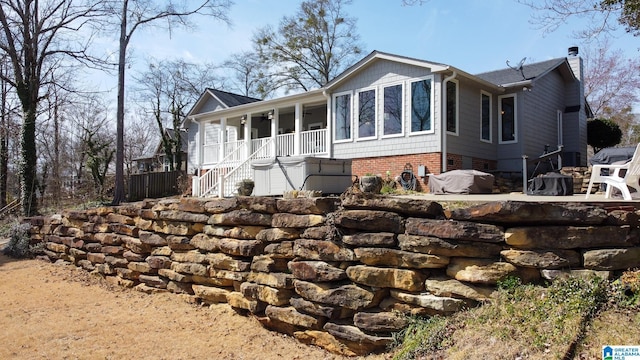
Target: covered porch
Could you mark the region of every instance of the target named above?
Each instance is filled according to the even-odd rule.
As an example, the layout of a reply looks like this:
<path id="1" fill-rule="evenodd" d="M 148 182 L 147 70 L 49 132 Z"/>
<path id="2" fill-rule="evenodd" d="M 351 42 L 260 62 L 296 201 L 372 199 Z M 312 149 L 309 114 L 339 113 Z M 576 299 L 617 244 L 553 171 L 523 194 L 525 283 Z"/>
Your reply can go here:
<path id="1" fill-rule="evenodd" d="M 256 160 L 293 156 L 331 157 L 330 137 L 331 129 L 327 110 L 330 106 L 330 98 L 325 97 L 321 91 L 306 93 L 304 97 L 294 95 L 290 97 L 263 101 L 192 116 L 190 120 L 198 124 L 197 168 L 192 185 L 194 196 L 230 196 L 234 194 L 236 182 L 252 178 L 251 163 Z"/>

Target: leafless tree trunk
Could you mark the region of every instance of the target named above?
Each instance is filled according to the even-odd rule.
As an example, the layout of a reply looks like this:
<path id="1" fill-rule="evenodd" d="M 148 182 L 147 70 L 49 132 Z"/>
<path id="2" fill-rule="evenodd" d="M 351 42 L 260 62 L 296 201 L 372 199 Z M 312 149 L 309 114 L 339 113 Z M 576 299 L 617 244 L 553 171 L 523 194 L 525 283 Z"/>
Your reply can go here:
<path id="1" fill-rule="evenodd" d="M 197 5 L 193 6 L 192 2 L 184 0 L 168 0 L 162 5 L 152 2 L 141 0 L 121 0 L 121 6 L 113 15 L 119 17 L 118 23 L 120 32 L 119 47 L 118 82 L 117 122 L 116 159 L 116 172 L 114 196 L 112 204 L 117 205 L 125 200 L 124 177 L 124 103 L 126 50 L 135 31 L 139 28 L 156 24 L 161 20 L 166 20 L 169 26 L 190 26 L 189 17 L 193 15 L 207 15 L 228 22 L 226 14 L 231 4 L 230 0 L 201 0 Z"/>
<path id="2" fill-rule="evenodd" d="M 3 80 L 8 82 L 15 90 L 22 107 L 21 150 L 20 172 L 22 209 L 25 216 L 37 215 L 38 209 L 36 192 L 38 187 L 37 176 L 36 124 L 38 107 L 42 98 L 40 94 L 41 88 L 49 79 L 48 77 L 52 69 L 60 65 L 55 59 L 66 58 L 83 61 L 94 61 L 87 53 L 88 41 L 80 43 L 69 38 L 80 30 L 86 29 L 92 18 L 103 14 L 98 7 L 100 0 L 0 0 L 0 22 L 3 32 L 0 38 L 0 49 L 9 59 L 13 73 L 9 76 L 0 74 Z M 91 39 L 90 35 L 84 39 Z"/>

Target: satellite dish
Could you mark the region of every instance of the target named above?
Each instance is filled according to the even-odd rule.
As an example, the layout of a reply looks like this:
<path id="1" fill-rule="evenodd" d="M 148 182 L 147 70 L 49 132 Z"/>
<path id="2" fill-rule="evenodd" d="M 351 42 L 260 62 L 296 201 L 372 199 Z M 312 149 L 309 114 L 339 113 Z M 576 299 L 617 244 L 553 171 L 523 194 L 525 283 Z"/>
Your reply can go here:
<path id="1" fill-rule="evenodd" d="M 516 67 L 510 65 L 509 60 L 506 61 L 507 66 L 512 69 L 520 72 L 523 79 L 524 80 L 526 80 L 526 78 L 523 71 L 523 65 L 526 60 L 526 57 L 524 57 L 518 64 Z"/>

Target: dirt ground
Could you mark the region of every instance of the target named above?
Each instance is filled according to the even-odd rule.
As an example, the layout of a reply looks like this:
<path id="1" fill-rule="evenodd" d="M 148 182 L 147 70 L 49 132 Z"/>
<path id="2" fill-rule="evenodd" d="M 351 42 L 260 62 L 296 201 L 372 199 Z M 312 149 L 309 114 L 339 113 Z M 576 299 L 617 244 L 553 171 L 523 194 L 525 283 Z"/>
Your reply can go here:
<path id="1" fill-rule="evenodd" d="M 374 360 L 391 359 L 391 353 L 358 358 L 349 358 L 335 355 L 318 348 L 301 344 L 291 337 L 266 330 L 255 319 L 238 314 L 225 304 L 210 307 L 190 304 L 174 294 L 157 294 L 149 295 L 132 290 L 108 286 L 104 281 L 73 266 L 53 264 L 38 260 L 15 260 L 0 254 L 0 359 L 209 359 L 260 360 L 279 359 L 361 359 Z"/>

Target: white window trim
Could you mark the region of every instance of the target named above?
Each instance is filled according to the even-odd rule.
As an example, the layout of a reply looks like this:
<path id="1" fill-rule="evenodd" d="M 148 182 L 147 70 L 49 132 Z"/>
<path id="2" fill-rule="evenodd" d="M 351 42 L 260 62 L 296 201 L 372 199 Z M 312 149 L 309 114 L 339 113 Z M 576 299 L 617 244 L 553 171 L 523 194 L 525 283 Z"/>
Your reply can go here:
<path id="1" fill-rule="evenodd" d="M 381 117 L 380 121 L 381 133 L 381 138 L 385 138 L 404 137 L 405 133 L 405 127 L 407 117 L 406 114 L 407 110 L 405 106 L 406 102 L 406 98 L 405 93 L 406 85 L 404 81 L 399 82 L 384 84 L 380 86 L 380 101 Z M 396 86 L 401 85 L 401 107 L 402 113 L 400 121 L 401 125 L 401 129 L 400 133 L 392 134 L 384 134 L 384 128 L 385 124 L 384 119 L 384 89 L 388 87 Z"/>
<path id="2" fill-rule="evenodd" d="M 444 89 L 444 91 L 448 91 L 447 90 L 448 83 L 455 83 L 456 94 L 455 105 L 455 131 L 446 130 L 447 134 L 457 136 L 459 135 L 459 95 L 460 91 L 459 82 L 457 79 L 453 79 L 446 82 Z M 444 114 L 445 120 L 444 125 L 446 129 L 448 124 L 446 118 L 447 114 L 446 110 Z M 447 105 L 446 103 L 444 108 L 448 110 Z M 447 96 L 447 101 L 449 101 L 448 94 Z"/>
<path id="3" fill-rule="evenodd" d="M 493 124 L 492 126 L 493 118 L 493 111 L 492 94 L 489 93 L 481 89 L 480 94 L 480 141 L 488 143 L 493 143 L 492 138 L 493 140 Z M 489 100 L 489 139 L 482 139 L 482 128 L 483 127 L 482 118 L 482 103 L 483 95 L 488 96 Z"/>
<path id="4" fill-rule="evenodd" d="M 406 81 L 405 86 L 407 90 L 405 95 L 407 99 L 407 113 L 405 116 L 408 126 L 409 137 L 410 136 L 429 134 L 435 134 L 435 123 L 434 119 L 435 115 L 435 80 L 433 75 L 424 77 L 418 78 L 414 78 Z M 411 111 L 412 107 L 411 94 L 411 83 L 421 81 L 423 80 L 431 80 L 431 96 L 430 119 L 431 119 L 430 130 L 418 131 L 413 132 L 411 128 L 412 122 L 412 115 Z"/>
<path id="5" fill-rule="evenodd" d="M 511 94 L 507 95 L 502 95 L 498 96 L 498 140 L 499 144 L 512 144 L 518 142 L 518 113 L 517 98 L 517 94 Z M 502 139 L 502 99 L 510 97 L 514 98 L 513 99 L 514 105 L 514 140 L 504 141 Z"/>
<path id="6" fill-rule="evenodd" d="M 376 87 L 369 87 L 367 88 L 362 88 L 357 90 L 354 99 L 354 104 L 355 104 L 353 113 L 355 114 L 353 123 L 358 126 L 353 126 L 355 136 L 357 141 L 375 140 L 378 136 L 378 107 L 379 101 L 378 92 Z M 374 114 L 373 118 L 374 124 L 374 136 L 360 137 L 359 134 L 359 127 L 360 123 L 359 114 L 360 110 L 359 103 L 360 99 L 359 98 L 360 93 L 369 91 L 374 91 Z"/>
<path id="7" fill-rule="evenodd" d="M 354 137 L 354 97 L 355 97 L 352 91 L 343 91 L 345 92 L 334 93 L 332 97 L 332 102 L 331 106 L 333 131 L 333 143 L 345 143 L 352 142 Z M 336 98 L 344 95 L 350 95 L 350 131 L 349 138 L 345 139 L 337 139 L 336 132 L 337 128 L 336 115 L 335 107 L 337 102 Z"/>

